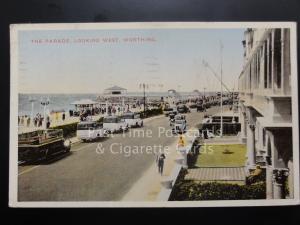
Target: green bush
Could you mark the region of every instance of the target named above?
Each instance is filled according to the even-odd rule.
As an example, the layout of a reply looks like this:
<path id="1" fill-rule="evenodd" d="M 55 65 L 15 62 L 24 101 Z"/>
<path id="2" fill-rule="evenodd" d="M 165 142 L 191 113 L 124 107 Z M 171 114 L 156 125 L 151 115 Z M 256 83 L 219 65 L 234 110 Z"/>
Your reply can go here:
<path id="1" fill-rule="evenodd" d="M 266 199 L 266 186 L 265 182 L 261 182 L 250 185 L 243 185 L 220 183 L 215 182 L 205 183 L 198 183 L 194 181 L 184 180 L 184 177 L 187 171 L 182 171 L 178 178 L 173 189 L 169 201 L 182 201 L 217 200 L 236 200 L 259 199 Z"/>
<path id="2" fill-rule="evenodd" d="M 103 123 L 103 121 L 104 117 L 100 117 L 97 121 L 97 122 L 102 123 Z"/>
<path id="3" fill-rule="evenodd" d="M 141 118 L 146 118 L 162 114 L 163 112 L 162 108 L 160 107 L 161 108 L 157 108 L 149 109 L 145 110 L 145 112 L 141 112 L 141 114 L 140 112 Z"/>
<path id="4" fill-rule="evenodd" d="M 62 129 L 63 131 L 63 136 L 66 137 L 72 137 L 76 135 L 77 127 L 78 122 L 76 122 L 72 123 L 58 126 L 50 127 L 53 129 Z"/>

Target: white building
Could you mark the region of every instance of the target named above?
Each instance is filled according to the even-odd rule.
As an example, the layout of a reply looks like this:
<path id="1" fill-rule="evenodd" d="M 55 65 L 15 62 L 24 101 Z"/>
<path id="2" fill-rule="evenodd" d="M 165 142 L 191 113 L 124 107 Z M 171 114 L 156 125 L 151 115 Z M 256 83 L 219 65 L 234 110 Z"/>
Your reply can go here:
<path id="1" fill-rule="evenodd" d="M 288 29 L 248 29 L 245 31 L 244 50 L 244 63 L 243 70 L 239 77 L 239 86 L 240 98 L 239 102 L 241 123 L 242 125 L 241 134 L 241 138 L 247 145 L 247 168 L 250 170 L 259 165 L 266 169 L 267 198 L 293 198 L 293 169 L 292 116 L 291 93 L 290 30 Z M 289 193 L 286 193 L 287 188 Z"/>
<path id="2" fill-rule="evenodd" d="M 112 87 L 105 89 L 104 92 L 105 95 L 115 96 L 126 95 L 127 93 L 127 89 L 117 86 L 112 86 Z"/>

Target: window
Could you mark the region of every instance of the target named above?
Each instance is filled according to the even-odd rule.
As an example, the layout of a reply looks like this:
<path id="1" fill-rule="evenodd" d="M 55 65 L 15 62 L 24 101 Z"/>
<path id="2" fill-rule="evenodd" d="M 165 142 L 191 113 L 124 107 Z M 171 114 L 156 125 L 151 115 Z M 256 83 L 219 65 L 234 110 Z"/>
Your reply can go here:
<path id="1" fill-rule="evenodd" d="M 268 69 L 267 67 L 268 63 L 267 50 L 267 39 L 264 43 L 264 86 L 265 90 L 268 86 L 267 87 L 268 73 Z"/>
<path id="2" fill-rule="evenodd" d="M 125 114 L 121 117 L 124 119 L 133 119 L 134 118 L 134 114 Z"/>
<path id="3" fill-rule="evenodd" d="M 104 118 L 103 122 L 106 123 L 116 123 L 120 122 L 120 118 L 116 117 L 106 117 L 108 118 Z"/>
<path id="4" fill-rule="evenodd" d="M 284 81 L 282 81 L 282 86 L 284 83 L 284 92 L 286 93 L 290 93 L 291 89 L 291 70 L 290 53 L 290 29 L 284 29 L 284 43 L 285 41 L 284 50 L 284 71 Z"/>
<path id="5" fill-rule="evenodd" d="M 257 86 L 259 89 L 260 79 L 260 63 L 261 49 L 258 51 L 257 58 Z"/>
<path id="6" fill-rule="evenodd" d="M 266 131 L 264 127 L 262 130 L 263 131 L 262 134 L 263 145 L 265 148 L 266 144 Z"/>
<path id="7" fill-rule="evenodd" d="M 281 46 L 281 29 L 277 29 L 275 30 L 274 39 L 274 81 L 277 88 L 281 88 L 281 57 L 282 53 Z"/>
<path id="8" fill-rule="evenodd" d="M 272 35 L 270 32 L 269 39 L 269 46 L 268 44 L 269 52 L 269 58 L 268 56 L 269 60 L 268 58 L 269 65 L 268 76 L 269 79 L 268 80 L 268 87 L 269 89 L 272 85 Z"/>
<path id="9" fill-rule="evenodd" d="M 252 78 L 251 70 L 252 68 L 251 69 L 252 65 L 252 60 L 249 65 L 249 90 L 251 90 Z"/>

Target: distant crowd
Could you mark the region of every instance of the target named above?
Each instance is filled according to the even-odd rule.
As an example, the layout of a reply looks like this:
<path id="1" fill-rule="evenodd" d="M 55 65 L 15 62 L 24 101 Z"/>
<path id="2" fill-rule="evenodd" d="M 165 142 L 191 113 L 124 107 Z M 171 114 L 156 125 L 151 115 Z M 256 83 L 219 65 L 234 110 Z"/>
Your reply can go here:
<path id="1" fill-rule="evenodd" d="M 41 127 L 43 126 L 44 118 L 40 113 L 37 113 L 33 118 L 31 122 L 31 117 L 27 115 L 19 116 L 18 117 L 18 125 L 21 126 L 29 127 L 32 126 L 37 127 Z M 46 127 L 49 128 L 51 124 L 51 120 L 49 116 L 47 116 L 46 119 Z M 57 113 L 56 113 L 55 118 L 58 122 L 59 118 L 59 114 Z M 61 118 L 64 121 L 66 117 L 65 118 L 65 113 L 62 113 Z"/>

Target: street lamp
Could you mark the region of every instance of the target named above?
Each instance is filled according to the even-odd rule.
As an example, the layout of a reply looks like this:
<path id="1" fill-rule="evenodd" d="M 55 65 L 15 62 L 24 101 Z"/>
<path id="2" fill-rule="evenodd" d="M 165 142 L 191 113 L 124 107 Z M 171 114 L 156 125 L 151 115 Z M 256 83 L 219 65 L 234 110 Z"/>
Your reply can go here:
<path id="1" fill-rule="evenodd" d="M 145 91 L 146 87 L 148 89 L 149 86 L 147 85 L 149 84 L 141 83 L 140 86 L 140 88 L 143 88 L 143 107 L 144 113 L 145 115 L 146 105 L 146 101 Z"/>

